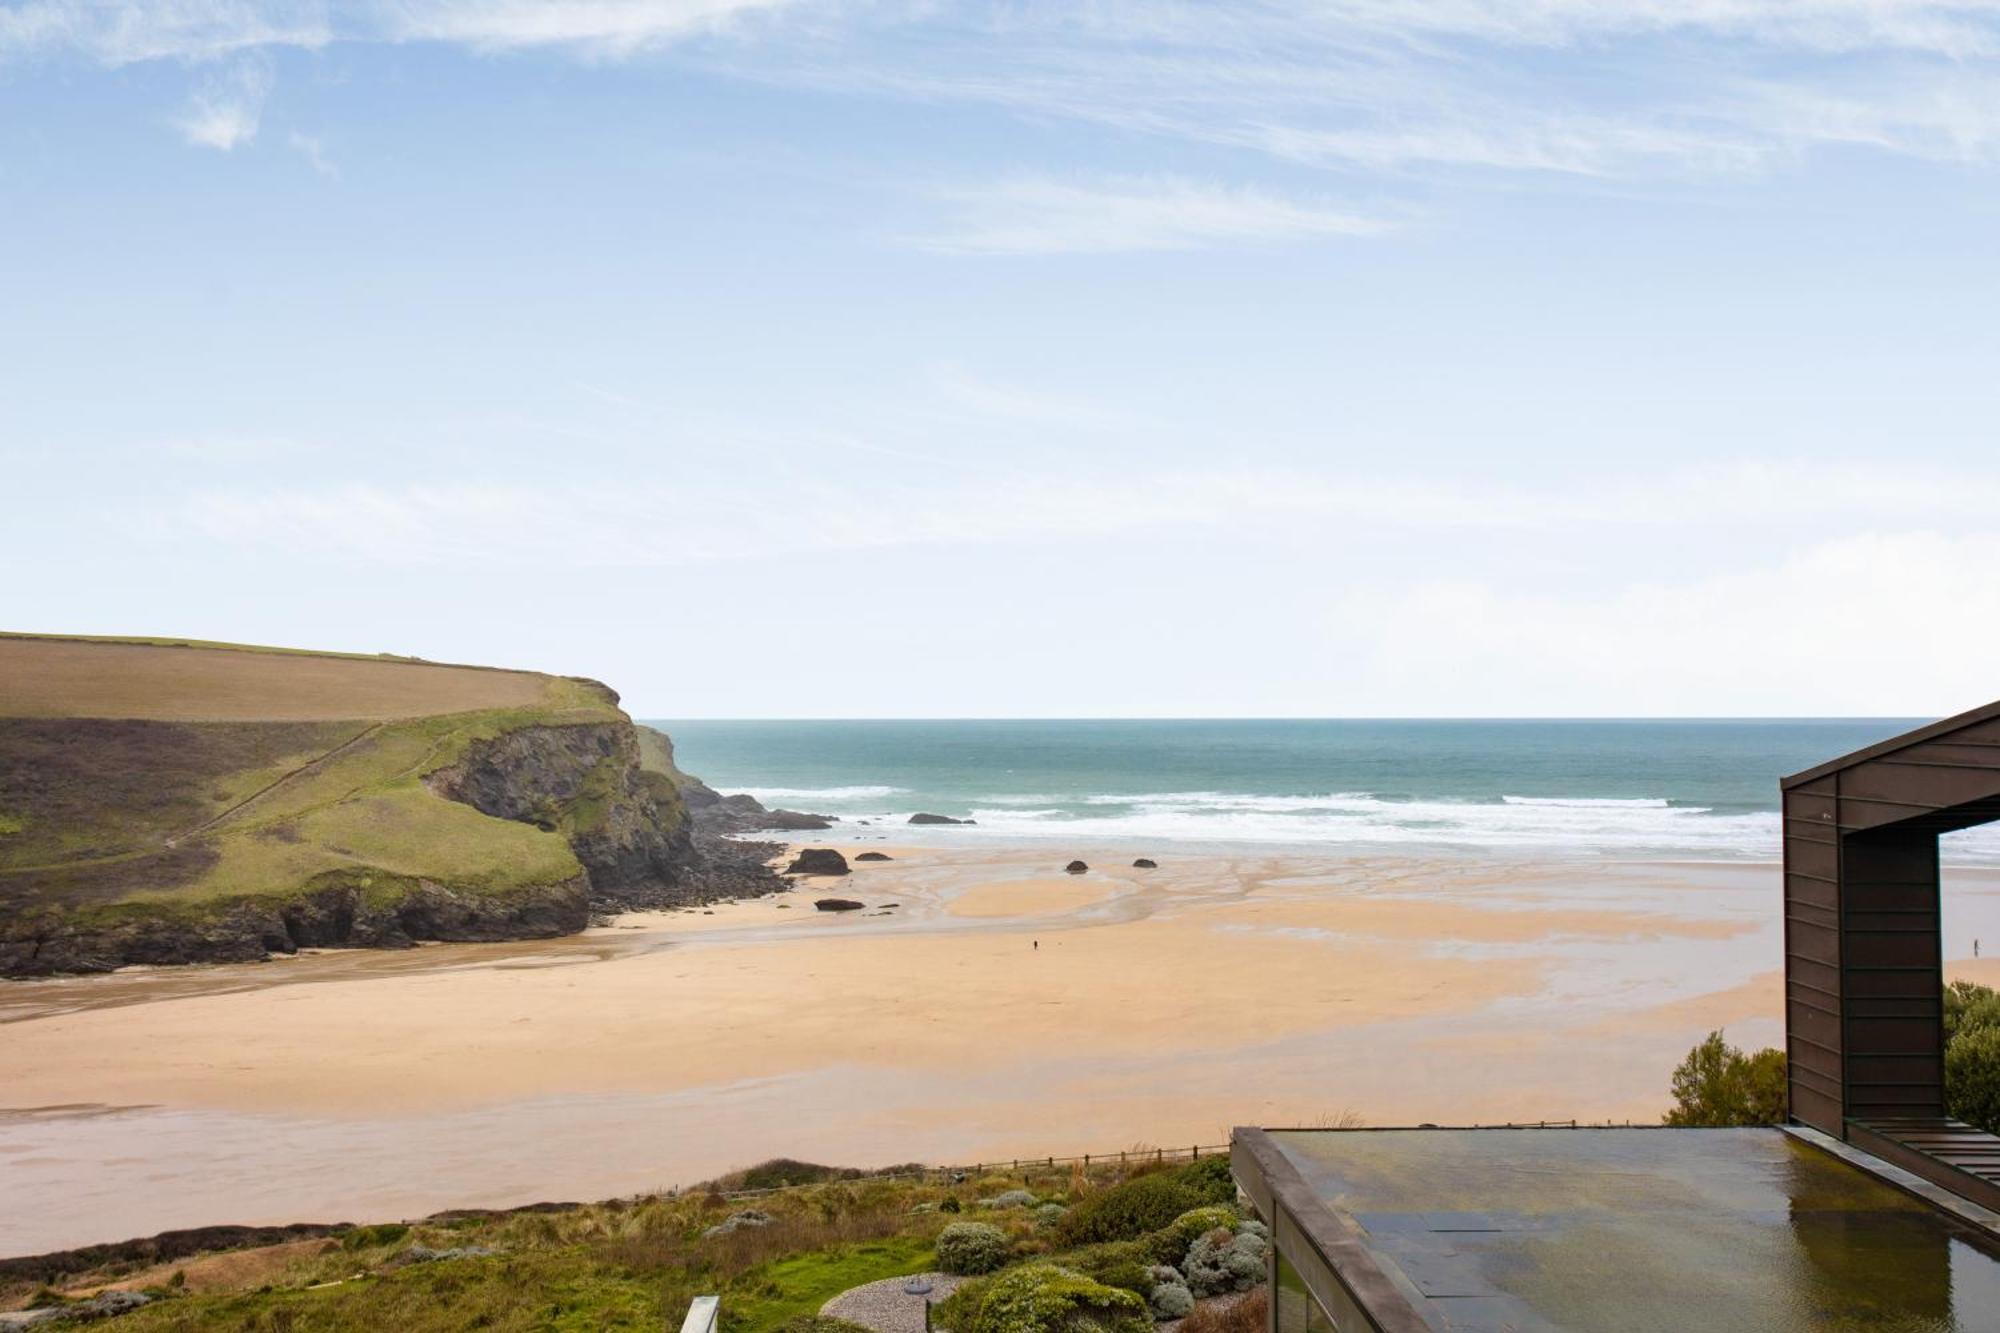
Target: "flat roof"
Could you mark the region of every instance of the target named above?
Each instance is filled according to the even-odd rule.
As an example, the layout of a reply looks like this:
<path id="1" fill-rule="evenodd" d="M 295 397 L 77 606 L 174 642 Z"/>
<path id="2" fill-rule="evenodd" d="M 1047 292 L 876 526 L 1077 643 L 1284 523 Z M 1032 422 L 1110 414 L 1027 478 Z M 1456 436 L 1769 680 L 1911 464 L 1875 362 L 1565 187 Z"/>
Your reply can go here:
<path id="1" fill-rule="evenodd" d="M 1273 1199 L 1292 1218 L 1277 1221 L 1278 1247 L 1316 1290 L 1306 1263 L 1322 1263 L 1384 1330 L 1618 1330 L 1622 1333 L 1785 1333 L 1789 1330 L 1896 1330 L 1900 1333 L 1970 1333 L 2000 1329 L 2000 1243 L 1992 1234 L 1780 1129 L 1565 1128 L 1239 1131 L 1234 1160 L 1238 1179 L 1261 1206 Z"/>

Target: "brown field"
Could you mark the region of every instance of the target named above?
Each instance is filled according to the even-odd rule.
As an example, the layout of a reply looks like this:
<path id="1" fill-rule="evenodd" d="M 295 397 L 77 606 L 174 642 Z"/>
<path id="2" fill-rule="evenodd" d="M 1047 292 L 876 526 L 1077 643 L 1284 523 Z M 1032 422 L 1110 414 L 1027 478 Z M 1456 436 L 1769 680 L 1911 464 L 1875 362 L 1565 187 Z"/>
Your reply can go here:
<path id="1" fill-rule="evenodd" d="M 181 722 L 382 720 L 542 704 L 553 678 L 537 673 L 381 659 L 209 646 L 0 636 L 0 716 L 134 719 Z"/>

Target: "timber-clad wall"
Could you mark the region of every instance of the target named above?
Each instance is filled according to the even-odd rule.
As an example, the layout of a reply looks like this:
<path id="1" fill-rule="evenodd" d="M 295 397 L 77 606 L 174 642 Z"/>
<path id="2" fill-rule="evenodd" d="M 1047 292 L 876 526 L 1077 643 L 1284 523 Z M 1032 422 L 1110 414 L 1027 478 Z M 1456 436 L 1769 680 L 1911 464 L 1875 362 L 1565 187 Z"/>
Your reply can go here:
<path id="1" fill-rule="evenodd" d="M 1937 836 L 2000 817 L 2000 704 L 1920 729 L 1783 781 L 1786 996 L 1792 1118 L 1844 1139 L 1848 1119 L 1943 1115 L 1942 950 Z"/>

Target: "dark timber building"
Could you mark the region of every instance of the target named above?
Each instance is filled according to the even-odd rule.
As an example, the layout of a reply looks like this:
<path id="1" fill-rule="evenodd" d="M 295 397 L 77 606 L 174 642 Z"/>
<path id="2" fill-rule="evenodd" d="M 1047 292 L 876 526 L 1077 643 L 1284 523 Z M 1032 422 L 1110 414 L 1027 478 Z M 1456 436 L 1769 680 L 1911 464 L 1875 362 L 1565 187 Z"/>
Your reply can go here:
<path id="1" fill-rule="evenodd" d="M 2000 818 L 2000 703 L 1905 734 L 1783 780 L 1787 1029 L 1791 1117 L 1869 1150 L 1989 1207 L 2000 1209 L 2000 1140 L 1945 1118 L 1943 1079 L 1942 963 L 1938 835 Z"/>
<path id="2" fill-rule="evenodd" d="M 1783 780 L 1785 947 L 1791 1124 L 1750 1129 L 1538 1128 L 1235 1131 L 1231 1169 L 1272 1233 L 1270 1333 L 1552 1333 L 1556 1331 L 1755 1333 L 1832 1329 L 1892 1333 L 2000 1333 L 2000 1141 L 1944 1116 L 1938 834 L 2000 818 L 2000 703 L 1907 734 Z"/>

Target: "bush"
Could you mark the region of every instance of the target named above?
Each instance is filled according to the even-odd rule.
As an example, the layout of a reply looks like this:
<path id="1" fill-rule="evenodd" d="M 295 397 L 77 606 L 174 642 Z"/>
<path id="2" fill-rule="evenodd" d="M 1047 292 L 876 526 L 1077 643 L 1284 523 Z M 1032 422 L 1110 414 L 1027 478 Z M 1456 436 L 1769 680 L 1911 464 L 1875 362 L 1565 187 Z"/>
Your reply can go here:
<path id="1" fill-rule="evenodd" d="M 1944 1025 L 1947 1043 L 1960 1034 L 1987 1027 L 2000 1027 L 2000 993 L 1989 987 L 1958 980 L 1947 986 L 1944 993 Z"/>
<path id="2" fill-rule="evenodd" d="M 1042 1204 L 1036 1207 L 1033 1213 L 1037 1226 L 1045 1229 L 1054 1227 L 1069 1210 L 1063 1205 L 1051 1202 Z"/>
<path id="3" fill-rule="evenodd" d="M 991 1198 L 982 1200 L 980 1206 L 984 1208 L 999 1209 L 1031 1206 L 1036 1203 L 1036 1196 L 1025 1189 L 1012 1189 Z"/>
<path id="4" fill-rule="evenodd" d="M 1198 1307 L 1181 1327 L 1178 1333 L 1264 1333 L 1269 1309 L 1269 1293 L 1261 1289 L 1221 1309 L 1211 1306 Z"/>
<path id="5" fill-rule="evenodd" d="M 1693 1049 L 1673 1073 L 1671 1086 L 1676 1105 L 1662 1119 L 1668 1126 L 1749 1126 L 1779 1123 L 1785 1119 L 1787 1106 L 1786 1063 L 1783 1051 L 1768 1048 L 1750 1056 L 1725 1042 L 1718 1029 Z"/>
<path id="6" fill-rule="evenodd" d="M 1170 1320 L 1183 1318 L 1193 1311 L 1194 1297 L 1184 1278 L 1177 1269 L 1167 1265 L 1156 1265 L 1152 1271 L 1154 1282 L 1147 1294 L 1148 1304 L 1156 1320 Z"/>
<path id="7" fill-rule="evenodd" d="M 1969 1124 L 1992 1133 L 2000 1133 L 2000 1025 L 1960 1029 L 1947 1045 L 1944 1060 L 1946 1106 L 1949 1114 Z"/>
<path id="8" fill-rule="evenodd" d="M 990 1280 L 969 1326 L 955 1325 L 956 1333 L 1148 1333 L 1152 1322 L 1145 1302 L 1133 1292 L 1103 1285 L 1082 1274 L 1052 1264 L 1038 1263 L 1017 1267 Z"/>
<path id="9" fill-rule="evenodd" d="M 1178 1267 L 1197 1238 L 1216 1229 L 1235 1230 L 1238 1220 L 1234 1209 L 1221 1205 L 1212 1205 L 1187 1211 L 1147 1239 L 1157 1261 Z"/>
<path id="10" fill-rule="evenodd" d="M 1142 1296 L 1148 1293 L 1156 1280 L 1152 1273 L 1157 1261 L 1149 1244 L 1142 1240 L 1101 1243 L 1065 1252 L 1050 1260 L 1104 1284 L 1132 1291 Z"/>
<path id="11" fill-rule="evenodd" d="M 1264 1280 L 1269 1247 L 1262 1238 L 1250 1232 L 1236 1233 L 1219 1227 L 1197 1238 L 1190 1247 L 1181 1267 L 1191 1291 L 1200 1296 L 1247 1290 Z"/>
<path id="12" fill-rule="evenodd" d="M 1229 1203 L 1236 1191 L 1225 1158 L 1217 1157 L 1198 1161 L 1179 1168 L 1148 1172 L 1076 1203 L 1057 1226 L 1058 1240 L 1067 1245 L 1136 1239 L 1166 1227 L 1187 1212 L 1204 1206 Z"/>
<path id="13" fill-rule="evenodd" d="M 399 1223 L 386 1223 L 353 1228 L 343 1236 L 341 1242 L 343 1248 L 351 1251 L 395 1244 L 408 1235 L 410 1229 L 407 1225 Z"/>
<path id="14" fill-rule="evenodd" d="M 962 1205 L 956 1196 L 948 1196 L 939 1204 L 939 1211 L 946 1213 L 957 1214 L 961 1212 Z"/>
<path id="15" fill-rule="evenodd" d="M 948 1225 L 940 1234 L 936 1244 L 938 1267 L 945 1273 L 956 1275 L 975 1275 L 993 1272 L 1005 1263 L 1009 1248 L 1006 1236 L 997 1228 L 984 1223 L 961 1222 Z"/>

